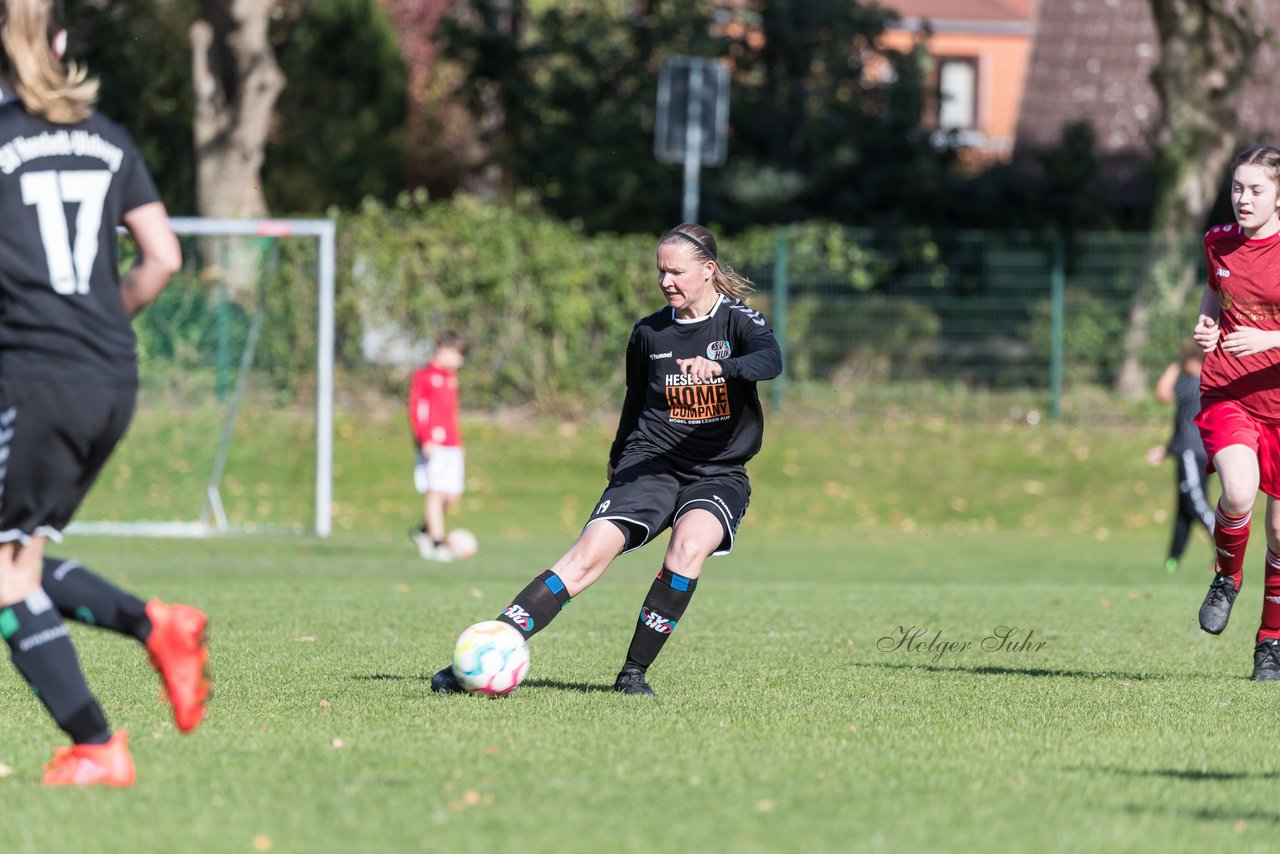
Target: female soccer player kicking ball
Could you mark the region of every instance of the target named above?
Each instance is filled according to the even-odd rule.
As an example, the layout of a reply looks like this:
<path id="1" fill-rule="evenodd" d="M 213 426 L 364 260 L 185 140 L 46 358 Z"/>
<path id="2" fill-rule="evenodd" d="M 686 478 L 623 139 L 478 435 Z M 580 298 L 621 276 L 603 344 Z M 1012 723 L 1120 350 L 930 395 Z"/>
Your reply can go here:
<path id="1" fill-rule="evenodd" d="M 1259 488 L 1266 494 L 1266 553 L 1262 614 L 1255 645 L 1253 680 L 1280 680 L 1280 495 L 1280 149 L 1257 145 L 1242 152 L 1233 163 L 1231 198 L 1237 224 L 1214 226 L 1205 237 L 1209 276 L 1193 337 L 1206 354 L 1201 376 L 1202 409 L 1196 420 L 1212 467 L 1218 471 L 1222 487 L 1213 537 L 1217 554 L 1216 574 L 1198 614 L 1202 630 L 1215 635 L 1224 631 L 1241 584 L 1253 505 Z"/>
<path id="2" fill-rule="evenodd" d="M 658 284 L 668 306 L 640 320 L 632 331 L 626 354 L 626 394 L 607 469 L 608 485 L 578 539 L 563 557 L 524 588 L 498 617 L 529 637 L 546 627 L 567 603 L 597 580 L 619 554 L 642 546 L 671 526 L 672 532 L 661 568 L 642 605 L 634 635 L 614 687 L 624 694 L 654 694 L 645 674 L 688 607 L 708 556 L 729 554 L 751 492 L 744 464 L 761 448 L 764 420 L 755 384 L 781 373 L 781 351 L 764 317 L 742 301 L 751 284 L 719 261 L 715 238 L 701 225 L 683 224 L 664 235 L 657 248 Z M 432 677 L 432 691 L 449 694 L 462 690 L 449 666 Z"/>

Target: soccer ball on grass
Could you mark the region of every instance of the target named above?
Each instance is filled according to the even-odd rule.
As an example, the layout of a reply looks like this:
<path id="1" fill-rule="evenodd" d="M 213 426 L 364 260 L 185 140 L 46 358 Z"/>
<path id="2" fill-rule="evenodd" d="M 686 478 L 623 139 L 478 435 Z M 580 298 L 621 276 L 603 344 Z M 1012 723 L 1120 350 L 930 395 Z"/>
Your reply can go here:
<path id="1" fill-rule="evenodd" d="M 460 528 L 456 528 L 449 531 L 446 536 L 445 542 L 449 549 L 459 558 L 465 559 L 473 557 L 476 553 L 478 546 L 477 539 L 473 533 L 468 530 Z"/>
<path id="2" fill-rule="evenodd" d="M 524 637 L 519 630 L 505 623 L 497 621 L 485 621 L 473 625 L 464 630 L 455 644 L 452 665 L 453 672 L 463 688 L 471 693 L 494 697 L 508 694 L 516 688 L 527 674 L 529 663 L 529 651 Z"/>

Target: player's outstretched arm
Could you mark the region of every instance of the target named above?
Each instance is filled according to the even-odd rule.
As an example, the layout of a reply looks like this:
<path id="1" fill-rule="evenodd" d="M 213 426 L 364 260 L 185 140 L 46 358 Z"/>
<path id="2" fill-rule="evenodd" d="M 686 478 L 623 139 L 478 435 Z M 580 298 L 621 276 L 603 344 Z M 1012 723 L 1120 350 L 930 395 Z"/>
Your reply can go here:
<path id="1" fill-rule="evenodd" d="M 1175 386 L 1177 379 L 1181 372 L 1181 366 L 1175 362 L 1168 365 L 1157 381 L 1155 388 L 1155 399 L 1162 403 L 1172 403 L 1175 399 Z"/>
<path id="2" fill-rule="evenodd" d="M 165 206 L 160 202 L 151 202 L 124 213 L 124 223 L 138 247 L 139 259 L 121 282 L 121 297 L 130 316 L 136 315 L 159 296 L 173 274 L 181 268 L 182 260 L 181 247 L 171 227 Z"/>

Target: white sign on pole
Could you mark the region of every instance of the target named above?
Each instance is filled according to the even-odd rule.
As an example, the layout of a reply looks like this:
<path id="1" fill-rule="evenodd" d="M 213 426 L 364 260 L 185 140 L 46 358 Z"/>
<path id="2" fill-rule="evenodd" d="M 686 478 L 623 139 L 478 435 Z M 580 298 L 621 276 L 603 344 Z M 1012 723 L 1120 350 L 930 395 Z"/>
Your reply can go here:
<path id="1" fill-rule="evenodd" d="M 728 100 L 728 69 L 720 60 L 692 57 L 671 57 L 664 61 L 660 69 L 655 137 L 655 155 L 660 162 L 684 164 L 684 222 L 693 222 L 697 220 L 699 172 L 701 166 L 721 166 L 727 158 Z"/>

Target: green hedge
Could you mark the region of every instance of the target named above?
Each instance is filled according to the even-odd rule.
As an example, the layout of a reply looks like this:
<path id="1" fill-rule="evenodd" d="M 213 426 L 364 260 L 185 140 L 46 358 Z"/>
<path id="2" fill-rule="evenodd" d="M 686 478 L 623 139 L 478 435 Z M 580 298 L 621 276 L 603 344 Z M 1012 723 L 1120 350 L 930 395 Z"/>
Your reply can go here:
<path id="1" fill-rule="evenodd" d="M 344 369 L 391 394 L 403 391 L 405 368 L 378 368 L 365 362 L 360 343 L 368 325 L 397 329 L 407 338 L 428 342 L 443 328 L 459 331 L 472 345 L 464 375 L 465 395 L 471 405 L 532 405 L 542 411 L 574 413 L 617 404 L 621 392 L 625 346 L 634 321 L 664 305 L 656 283 L 655 254 L 658 235 L 584 235 L 576 225 L 559 222 L 529 207 L 496 205 L 468 196 L 430 203 L 422 196 L 401 198 L 394 207 L 371 203 L 341 219 L 339 230 L 338 310 L 341 359 Z M 757 256 L 770 257 L 773 237 L 763 232 L 748 236 L 744 242 Z M 733 258 L 731 247 L 722 246 L 722 256 Z"/>

